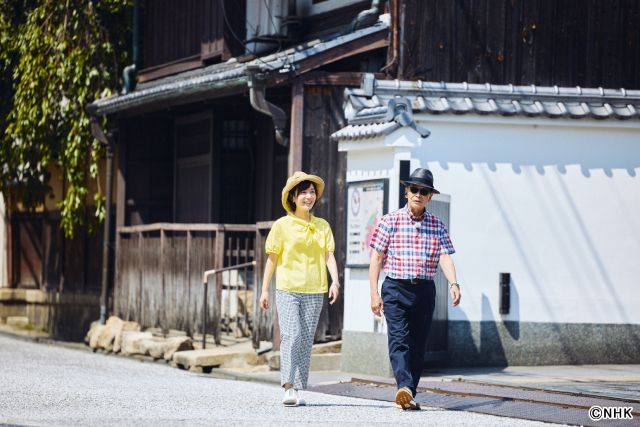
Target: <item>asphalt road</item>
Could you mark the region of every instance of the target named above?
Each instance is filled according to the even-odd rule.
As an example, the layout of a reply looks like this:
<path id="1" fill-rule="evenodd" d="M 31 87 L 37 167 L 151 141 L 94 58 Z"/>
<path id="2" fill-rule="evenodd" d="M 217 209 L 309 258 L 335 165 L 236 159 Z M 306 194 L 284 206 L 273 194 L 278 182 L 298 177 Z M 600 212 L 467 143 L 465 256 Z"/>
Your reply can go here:
<path id="1" fill-rule="evenodd" d="M 543 425 L 547 424 L 466 412 L 426 408 L 419 412 L 402 412 L 388 402 L 337 396 L 310 392 L 302 392 L 309 406 L 292 408 L 281 405 L 281 389 L 274 385 L 240 381 L 224 380 L 179 370 L 158 363 L 142 362 L 129 358 L 31 342 L 0 335 L 0 425 L 41 426 L 106 425 L 129 426 L 167 426 L 180 425 L 191 426 L 280 425 L 284 424 L 301 425 L 395 425 L 520 426 Z"/>

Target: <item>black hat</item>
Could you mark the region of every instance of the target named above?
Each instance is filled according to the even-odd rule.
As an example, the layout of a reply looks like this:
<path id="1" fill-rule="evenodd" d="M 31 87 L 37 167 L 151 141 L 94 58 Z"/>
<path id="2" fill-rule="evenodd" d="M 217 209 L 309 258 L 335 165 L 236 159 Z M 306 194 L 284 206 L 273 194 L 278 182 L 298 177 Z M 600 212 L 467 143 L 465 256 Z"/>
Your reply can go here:
<path id="1" fill-rule="evenodd" d="M 410 175 L 409 179 L 400 182 L 406 186 L 413 184 L 417 185 L 431 189 L 434 194 L 440 194 L 440 192 L 433 187 L 433 176 L 431 172 L 427 169 L 422 168 L 418 168 Z"/>

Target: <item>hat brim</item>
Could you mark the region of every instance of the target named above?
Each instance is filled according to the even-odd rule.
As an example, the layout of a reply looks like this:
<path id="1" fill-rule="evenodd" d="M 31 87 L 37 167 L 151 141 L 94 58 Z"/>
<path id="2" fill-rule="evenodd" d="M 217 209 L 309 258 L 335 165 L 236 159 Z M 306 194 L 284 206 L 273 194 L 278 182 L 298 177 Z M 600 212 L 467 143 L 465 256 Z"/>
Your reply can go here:
<path id="1" fill-rule="evenodd" d="M 416 185 L 421 187 L 430 189 L 434 194 L 440 194 L 440 192 L 432 186 L 426 185 L 425 183 L 417 181 L 409 180 L 405 180 L 407 181 L 400 181 L 401 183 L 402 184 L 406 186 L 411 185 Z"/>
<path id="2" fill-rule="evenodd" d="M 289 179 L 286 184 L 282 191 L 281 200 L 282 205 L 284 209 L 288 212 L 293 213 L 288 204 L 287 199 L 290 191 L 296 187 L 299 183 L 306 181 L 310 181 L 314 184 L 316 192 L 316 205 L 318 200 L 322 197 L 324 191 L 325 185 L 324 180 L 318 176 L 305 174 L 303 175 L 297 176 L 293 179 Z"/>

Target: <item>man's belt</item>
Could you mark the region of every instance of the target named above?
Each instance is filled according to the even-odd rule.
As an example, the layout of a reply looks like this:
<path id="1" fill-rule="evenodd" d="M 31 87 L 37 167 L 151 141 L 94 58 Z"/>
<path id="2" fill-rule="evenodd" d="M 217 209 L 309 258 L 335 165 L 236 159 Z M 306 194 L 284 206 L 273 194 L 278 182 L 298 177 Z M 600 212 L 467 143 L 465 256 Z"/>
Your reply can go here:
<path id="1" fill-rule="evenodd" d="M 399 283 L 410 285 L 415 285 L 430 284 L 435 282 L 431 279 L 418 278 L 404 279 L 398 279 L 389 277 L 389 279 L 390 279 Z"/>

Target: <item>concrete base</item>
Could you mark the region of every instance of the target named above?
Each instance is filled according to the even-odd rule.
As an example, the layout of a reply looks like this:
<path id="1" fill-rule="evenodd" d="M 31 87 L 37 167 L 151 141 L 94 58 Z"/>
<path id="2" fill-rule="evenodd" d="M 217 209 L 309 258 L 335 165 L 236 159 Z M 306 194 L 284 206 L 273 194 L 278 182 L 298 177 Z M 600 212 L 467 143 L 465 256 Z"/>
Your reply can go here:
<path id="1" fill-rule="evenodd" d="M 486 321 L 482 322 L 450 321 L 448 325 L 448 366 L 456 367 L 471 366 L 525 366 L 548 365 L 611 364 L 640 364 L 640 325 L 618 324 L 574 324 L 517 322 L 513 321 L 499 322 Z"/>
<path id="2" fill-rule="evenodd" d="M 47 333 L 53 338 L 68 341 L 82 341 L 92 321 L 99 317 L 99 296 L 91 294 L 82 294 L 47 292 L 39 290 L 0 288 L 0 322 L 5 324 L 8 317 L 23 317 L 28 319 L 27 326 L 31 329 Z"/>
<path id="3" fill-rule="evenodd" d="M 451 367 L 486 367 L 601 364 L 640 364 L 640 325 L 594 324 L 569 324 L 522 322 L 482 322 L 448 321 L 448 350 L 443 358 L 437 360 L 427 355 L 426 367 L 446 366 Z M 388 359 L 387 338 L 386 334 L 343 330 L 341 371 L 380 376 L 393 376 Z"/>
<path id="4" fill-rule="evenodd" d="M 343 330 L 342 339 L 342 351 L 341 370 L 344 372 L 350 372 L 376 376 L 389 377 L 393 376 L 389 360 L 387 338 L 386 334 L 371 332 L 364 332 Z"/>

